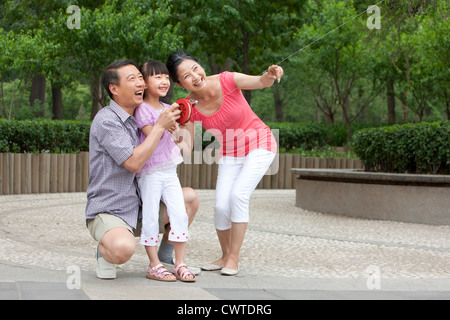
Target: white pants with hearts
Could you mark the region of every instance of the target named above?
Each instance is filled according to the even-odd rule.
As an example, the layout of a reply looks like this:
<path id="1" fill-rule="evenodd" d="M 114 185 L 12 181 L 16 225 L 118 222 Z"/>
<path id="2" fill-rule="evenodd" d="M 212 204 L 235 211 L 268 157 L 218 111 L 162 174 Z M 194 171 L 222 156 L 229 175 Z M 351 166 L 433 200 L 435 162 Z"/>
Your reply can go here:
<path id="1" fill-rule="evenodd" d="M 142 202 L 142 227 L 140 243 L 145 246 L 157 246 L 159 242 L 159 211 L 160 199 L 164 202 L 167 208 L 171 229 L 169 235 L 169 240 L 176 242 L 186 242 L 188 239 L 188 216 L 186 211 L 182 189 L 179 179 L 177 175 L 176 166 L 166 169 L 142 176 L 138 180 Z"/>

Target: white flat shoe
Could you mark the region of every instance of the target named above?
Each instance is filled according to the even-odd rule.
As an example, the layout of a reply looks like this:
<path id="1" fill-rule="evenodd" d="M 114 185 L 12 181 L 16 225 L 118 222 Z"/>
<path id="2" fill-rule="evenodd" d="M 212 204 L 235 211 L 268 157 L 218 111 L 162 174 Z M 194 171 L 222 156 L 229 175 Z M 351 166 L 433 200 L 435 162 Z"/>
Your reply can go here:
<path id="1" fill-rule="evenodd" d="M 208 264 L 210 265 L 202 266 L 201 268 L 202 270 L 207 271 L 215 271 L 220 270 L 224 267 L 222 266 L 221 266 L 213 264 Z"/>
<path id="2" fill-rule="evenodd" d="M 240 270 L 235 270 L 226 268 L 222 268 L 221 270 L 221 274 L 224 275 L 228 276 L 232 276 L 236 275 L 239 271 Z"/>

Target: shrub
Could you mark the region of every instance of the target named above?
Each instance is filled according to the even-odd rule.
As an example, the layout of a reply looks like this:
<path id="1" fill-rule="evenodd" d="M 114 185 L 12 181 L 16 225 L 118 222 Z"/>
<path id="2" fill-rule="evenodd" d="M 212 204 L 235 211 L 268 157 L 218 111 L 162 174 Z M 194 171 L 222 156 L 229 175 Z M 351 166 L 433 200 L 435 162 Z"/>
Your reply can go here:
<path id="1" fill-rule="evenodd" d="M 53 120 L 40 119 L 32 120 L 10 120 L 0 119 L 0 152 L 24 153 L 29 152 L 33 153 L 48 152 L 56 153 L 88 151 L 89 147 L 89 138 L 90 122 L 79 121 Z M 313 123 L 309 124 L 293 123 L 269 123 L 270 129 L 279 129 L 279 144 L 280 150 L 287 151 L 294 149 L 310 150 L 325 145 L 327 140 L 327 133 L 323 125 Z M 204 148 L 210 141 L 203 141 Z"/>
<path id="2" fill-rule="evenodd" d="M 337 123 L 333 124 L 330 124 L 324 127 L 327 135 L 327 139 L 326 144 L 332 146 L 343 146 L 348 144 L 347 137 L 347 127 L 345 123 Z M 384 126 L 388 124 L 378 123 L 359 123 L 353 122 L 351 125 L 351 135 L 358 131 L 362 129 Z"/>
<path id="3" fill-rule="evenodd" d="M 41 119 L 37 120 L 10 120 L 0 119 L 0 152 L 25 153 L 38 153 L 42 152 L 61 153 L 74 153 L 82 151 L 88 151 L 89 147 L 89 138 L 90 122 L 73 121 L 45 120 Z"/>
<path id="4" fill-rule="evenodd" d="M 279 140 L 278 146 L 281 152 L 287 152 L 300 149 L 305 150 L 309 150 L 326 145 L 327 137 L 327 133 L 324 126 L 316 123 L 286 123 L 268 122 L 267 124 L 271 130 L 279 130 Z M 212 142 L 208 140 L 202 142 L 202 147 L 204 148 Z M 205 135 L 205 129 L 202 127 L 202 135 Z"/>
<path id="5" fill-rule="evenodd" d="M 395 125 L 387 127 L 364 129 L 357 132 L 353 137 L 352 142 L 353 150 L 363 162 L 367 171 L 377 171 L 399 173 L 415 173 L 450 174 L 450 121 L 445 122 L 441 122 Z"/>
<path id="6" fill-rule="evenodd" d="M 279 149 L 290 150 L 295 148 L 307 150 L 326 145 L 327 137 L 325 126 L 317 123 L 276 123 L 267 123 L 271 130 L 275 129 L 279 130 Z"/>

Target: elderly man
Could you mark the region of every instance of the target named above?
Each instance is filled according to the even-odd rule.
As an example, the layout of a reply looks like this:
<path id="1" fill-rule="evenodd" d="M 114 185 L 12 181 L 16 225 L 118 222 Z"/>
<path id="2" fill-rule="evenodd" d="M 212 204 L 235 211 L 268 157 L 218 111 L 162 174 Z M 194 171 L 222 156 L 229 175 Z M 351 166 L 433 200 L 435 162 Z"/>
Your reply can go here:
<path id="1" fill-rule="evenodd" d="M 136 246 L 135 236 L 139 236 L 140 226 L 140 197 L 136 179 L 136 174 L 151 156 L 161 138 L 164 131 L 172 127 L 180 116 L 180 110 L 174 106 L 163 111 L 160 116 L 151 133 L 142 144 L 139 144 L 138 129 L 133 113 L 136 107 L 142 103 L 145 83 L 136 63 L 129 60 L 118 60 L 107 67 L 103 75 L 102 82 L 111 99 L 110 105 L 99 111 L 92 123 L 90 134 L 89 167 L 90 171 L 89 184 L 87 192 L 86 220 L 87 226 L 93 238 L 99 242 L 97 249 L 97 277 L 104 279 L 112 279 L 116 277 L 116 264 L 122 264 L 129 260 L 135 252 Z M 192 188 L 182 188 L 190 223 L 198 210 L 198 194 Z M 160 247 L 161 261 L 170 263 L 173 247 L 168 243 L 166 234 Z M 169 222 L 166 208 L 162 204 L 160 214 L 163 226 Z"/>

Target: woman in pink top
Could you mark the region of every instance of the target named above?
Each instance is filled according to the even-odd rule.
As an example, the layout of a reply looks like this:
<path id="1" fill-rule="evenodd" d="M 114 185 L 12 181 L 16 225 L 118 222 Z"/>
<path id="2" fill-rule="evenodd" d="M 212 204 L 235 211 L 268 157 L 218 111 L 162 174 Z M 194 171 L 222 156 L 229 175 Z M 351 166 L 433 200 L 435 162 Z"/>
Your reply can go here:
<path id="1" fill-rule="evenodd" d="M 276 153 L 277 147 L 276 142 L 268 126 L 261 121 L 252 110 L 242 94 L 241 89 L 248 90 L 270 87 L 276 78 L 279 82 L 283 74 L 283 69 L 275 65 L 270 66 L 267 72 L 260 76 L 251 76 L 240 73 L 223 72 L 217 75 L 207 76 L 203 68 L 195 58 L 184 52 L 180 51 L 170 55 L 166 64 L 172 79 L 179 86 L 190 91 L 188 98 L 198 102 L 192 111 L 191 122 L 201 122 L 202 126 L 216 136 L 221 146 L 214 212 L 215 225 L 222 251 L 222 258 L 201 269 L 206 270 L 221 270 L 222 275 L 234 275 L 238 273 L 239 252 L 243 242 L 249 220 L 249 200 L 252 193 L 272 163 Z"/>

